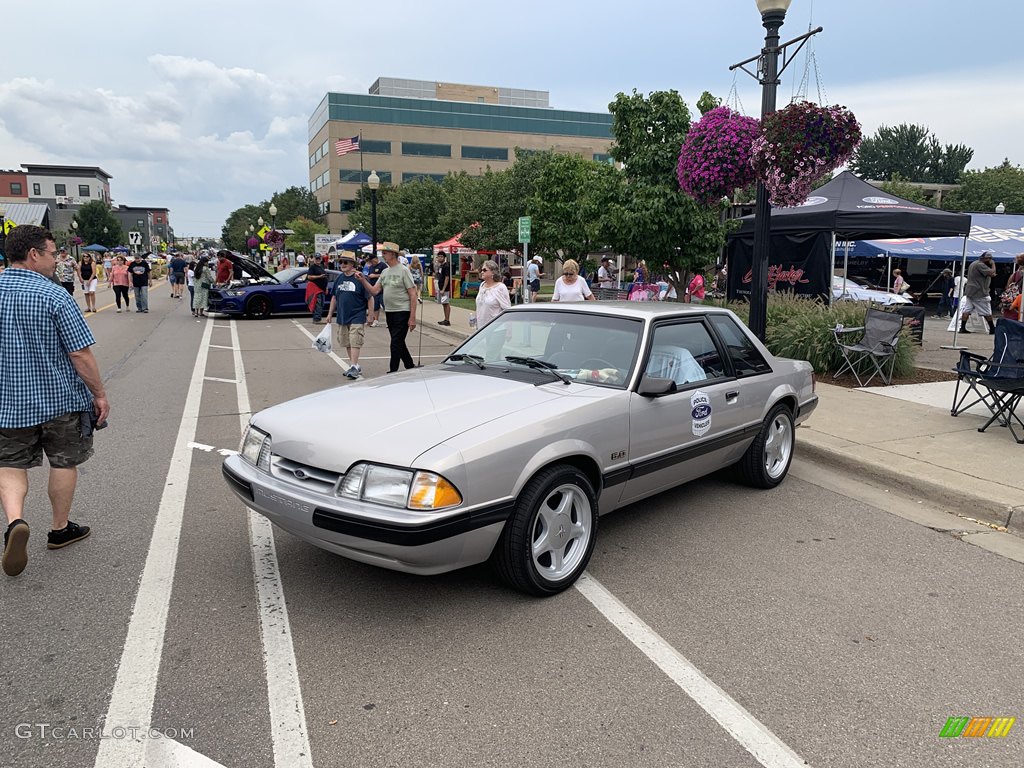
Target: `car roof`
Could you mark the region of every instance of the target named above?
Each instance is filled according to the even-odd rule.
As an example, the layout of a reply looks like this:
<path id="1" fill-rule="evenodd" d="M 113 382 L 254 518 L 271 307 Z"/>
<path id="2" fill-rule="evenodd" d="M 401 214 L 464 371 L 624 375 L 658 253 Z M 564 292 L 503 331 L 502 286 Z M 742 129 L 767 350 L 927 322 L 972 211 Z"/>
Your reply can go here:
<path id="1" fill-rule="evenodd" d="M 731 314 L 730 310 L 717 306 L 698 304 L 698 305 L 675 302 L 600 301 L 594 302 L 542 303 L 520 304 L 510 308 L 505 312 L 539 311 L 566 312 L 612 315 L 643 320 L 654 320 L 667 316 L 712 314 Z"/>

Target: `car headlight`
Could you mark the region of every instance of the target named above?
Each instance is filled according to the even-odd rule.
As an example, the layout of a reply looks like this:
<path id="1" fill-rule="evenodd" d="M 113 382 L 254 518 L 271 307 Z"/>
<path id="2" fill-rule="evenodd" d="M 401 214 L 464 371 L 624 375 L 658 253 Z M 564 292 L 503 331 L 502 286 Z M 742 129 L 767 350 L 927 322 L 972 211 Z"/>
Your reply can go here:
<path id="1" fill-rule="evenodd" d="M 269 435 L 250 424 L 244 434 L 239 452 L 243 459 L 260 469 L 269 472 L 272 443 Z"/>
<path id="2" fill-rule="evenodd" d="M 431 472 L 408 470 L 364 463 L 356 464 L 342 479 L 337 490 L 337 495 L 346 498 L 415 510 L 436 510 L 456 506 L 462 503 L 461 494 L 446 478 Z"/>
<path id="3" fill-rule="evenodd" d="M 234 297 L 240 297 L 245 295 L 246 291 L 242 290 L 226 290 L 223 295 Z"/>

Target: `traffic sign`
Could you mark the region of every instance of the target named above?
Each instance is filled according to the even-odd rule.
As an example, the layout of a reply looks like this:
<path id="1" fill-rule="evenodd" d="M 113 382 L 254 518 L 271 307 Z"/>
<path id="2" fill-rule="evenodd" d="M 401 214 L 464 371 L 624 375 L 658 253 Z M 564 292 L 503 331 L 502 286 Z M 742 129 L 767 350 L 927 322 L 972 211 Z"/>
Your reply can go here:
<path id="1" fill-rule="evenodd" d="M 530 241 L 531 229 L 531 217 L 523 216 L 518 219 L 519 236 L 518 241 L 527 245 Z"/>
<path id="2" fill-rule="evenodd" d="M 142 233 L 138 231 L 129 231 L 129 245 L 142 245 Z"/>

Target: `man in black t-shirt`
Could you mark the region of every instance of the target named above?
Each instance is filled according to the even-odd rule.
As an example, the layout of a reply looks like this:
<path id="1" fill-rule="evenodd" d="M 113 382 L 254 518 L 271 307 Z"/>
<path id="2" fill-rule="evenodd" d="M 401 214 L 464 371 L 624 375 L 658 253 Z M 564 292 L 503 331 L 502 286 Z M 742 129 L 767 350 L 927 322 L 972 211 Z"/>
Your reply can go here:
<path id="1" fill-rule="evenodd" d="M 434 274 L 436 296 L 436 300 L 442 307 L 444 315 L 444 319 L 437 324 L 450 327 L 450 295 L 451 271 L 450 266 L 447 261 L 447 255 L 442 252 L 438 254 Z"/>
<path id="2" fill-rule="evenodd" d="M 327 286 L 327 278 L 326 271 L 323 266 L 321 257 L 318 253 L 314 258 L 313 263 L 307 268 L 307 304 L 312 303 L 311 309 L 314 323 L 319 323 L 322 317 L 325 293 Z"/>
<path id="3" fill-rule="evenodd" d="M 183 290 L 186 280 L 185 276 L 187 265 L 186 261 L 181 255 L 177 254 L 169 261 L 168 267 L 171 283 L 171 298 L 182 298 Z"/>
<path id="4" fill-rule="evenodd" d="M 148 313 L 148 290 L 151 285 L 151 270 L 149 262 L 145 259 L 141 253 L 136 253 L 134 261 L 129 266 L 129 270 L 135 295 L 137 313 Z"/>

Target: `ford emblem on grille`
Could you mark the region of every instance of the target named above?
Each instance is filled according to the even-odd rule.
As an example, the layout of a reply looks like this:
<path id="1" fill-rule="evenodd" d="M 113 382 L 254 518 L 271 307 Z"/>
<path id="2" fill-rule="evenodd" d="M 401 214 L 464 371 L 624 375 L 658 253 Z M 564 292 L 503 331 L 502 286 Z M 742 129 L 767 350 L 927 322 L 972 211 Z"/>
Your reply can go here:
<path id="1" fill-rule="evenodd" d="M 301 480 L 306 479 L 307 475 L 305 471 L 301 469 L 297 469 L 294 471 L 294 475 L 296 478 Z"/>

